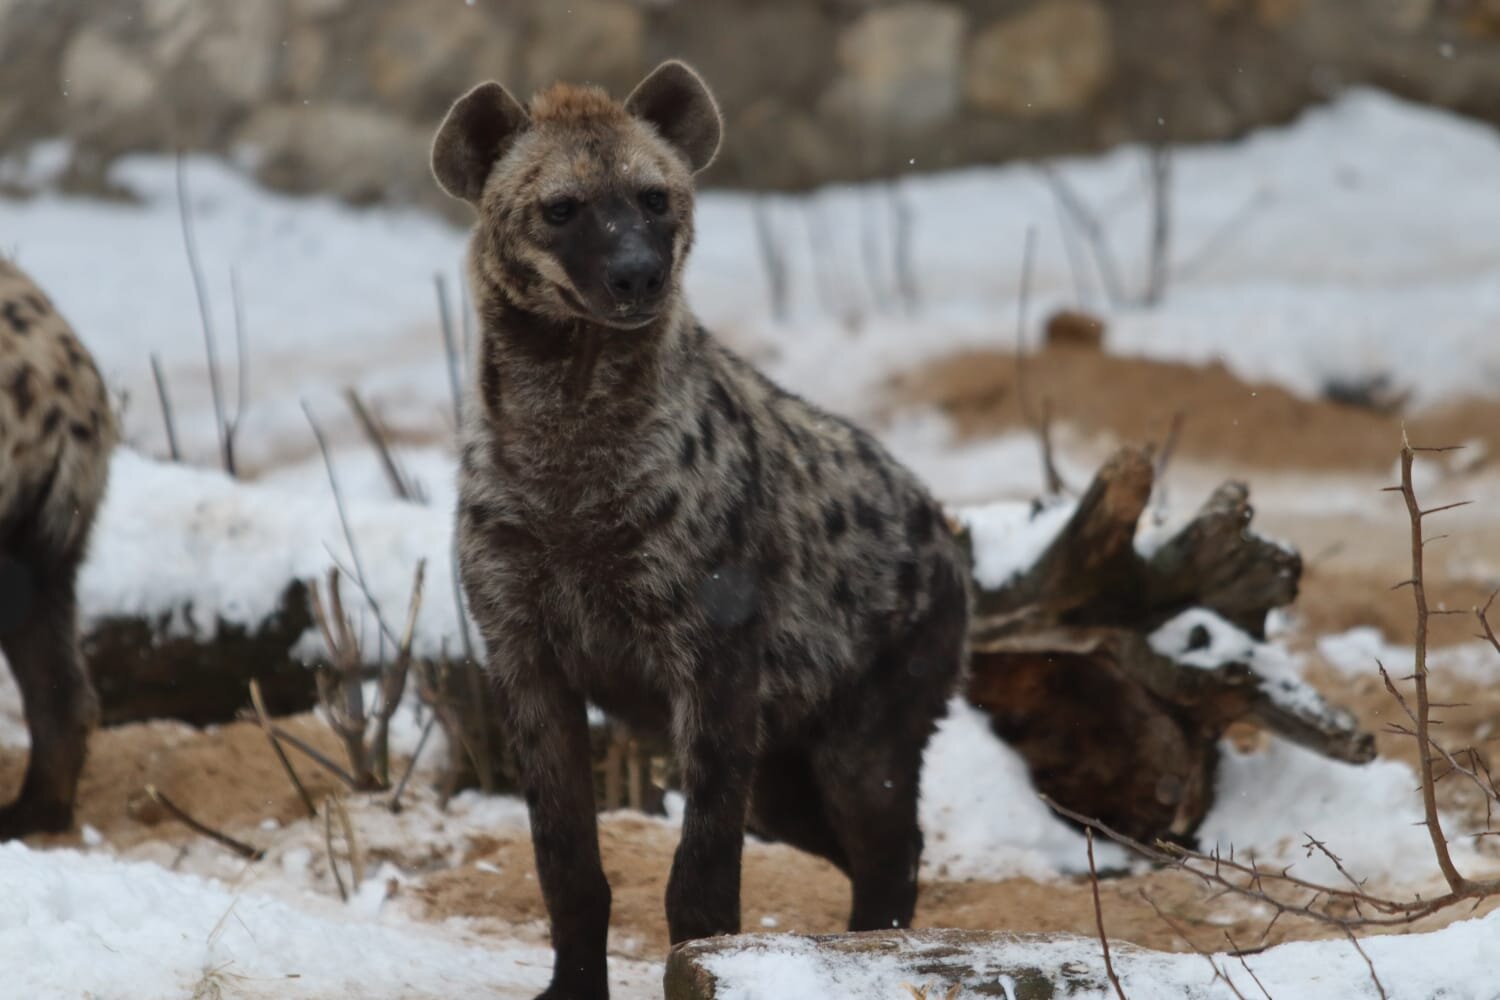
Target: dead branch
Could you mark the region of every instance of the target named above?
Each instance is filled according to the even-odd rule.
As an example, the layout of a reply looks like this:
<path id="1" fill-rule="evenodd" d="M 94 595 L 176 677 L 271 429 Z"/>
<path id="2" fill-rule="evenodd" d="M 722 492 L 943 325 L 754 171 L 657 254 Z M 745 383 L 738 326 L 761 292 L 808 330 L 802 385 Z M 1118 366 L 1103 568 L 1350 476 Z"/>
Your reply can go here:
<path id="1" fill-rule="evenodd" d="M 1041 174 L 1051 190 L 1061 213 L 1084 239 L 1091 252 L 1093 262 L 1105 291 L 1109 306 L 1118 306 L 1126 301 L 1117 266 L 1102 223 L 1054 166 L 1047 164 L 1041 167 Z"/>
<path id="2" fill-rule="evenodd" d="M 302 408 L 311 428 L 323 460 L 340 523 L 354 568 L 354 577 L 374 615 L 377 625 L 383 634 L 394 646 L 400 644 L 386 622 L 379 603 L 370 589 L 348 517 L 346 508 L 334 469 L 331 453 L 327 441 L 306 400 L 301 401 Z"/>
<path id="3" fill-rule="evenodd" d="M 1500 589 L 1491 594 L 1483 608 L 1475 609 L 1475 614 L 1482 630 L 1482 637 L 1494 648 L 1496 652 L 1500 654 L 1500 640 L 1497 636 L 1488 619 L 1488 614 L 1496 599 L 1500 594 Z"/>
<path id="4" fill-rule="evenodd" d="M 1252 953 L 1259 952 L 1258 948 L 1254 952 L 1241 949 L 1227 930 L 1224 930 L 1224 937 L 1230 948 L 1229 954 L 1236 958 L 1244 970 L 1250 977 L 1266 1000 L 1275 1000 L 1268 991 L 1248 963 L 1247 956 Z"/>
<path id="5" fill-rule="evenodd" d="M 147 784 L 144 790 L 150 799 L 183 824 L 199 834 L 225 847 L 246 860 L 259 862 L 264 856 L 266 851 L 251 846 L 209 826 L 194 818 L 153 785 Z"/>
<path id="6" fill-rule="evenodd" d="M 784 323 L 789 316 L 789 272 L 784 251 L 779 243 L 765 196 L 758 196 L 751 199 L 751 210 L 757 246 L 766 275 L 771 317 L 777 324 Z"/>
<path id="7" fill-rule="evenodd" d="M 353 775 L 315 747 L 294 734 L 274 725 L 271 732 L 278 741 L 290 745 L 341 782 L 352 791 L 360 790 L 360 783 Z"/>
<path id="8" fill-rule="evenodd" d="M 265 708 L 258 682 L 252 679 L 249 684 L 250 698 L 255 715 L 274 752 L 304 805 L 310 818 L 315 818 L 317 814 L 316 806 L 297 774 L 276 736 Z"/>
<path id="9" fill-rule="evenodd" d="M 1388 1000 L 1388 996 L 1372 961 L 1351 929 L 1345 928 L 1346 934 L 1355 950 L 1367 965 L 1370 978 L 1381 1000 Z"/>
<path id="10" fill-rule="evenodd" d="M 1142 298 L 1144 306 L 1157 306 L 1166 293 L 1170 264 L 1172 150 L 1168 144 L 1162 142 L 1153 145 L 1149 152 L 1147 165 L 1152 216 L 1148 278 Z"/>
<path id="11" fill-rule="evenodd" d="M 444 276 L 440 273 L 434 275 L 434 283 L 437 297 L 441 332 L 443 337 L 456 430 L 462 427 L 462 402 L 463 396 L 460 351 L 453 326 Z"/>
<path id="12" fill-rule="evenodd" d="M 908 314 L 914 314 L 920 306 L 921 296 L 912 250 L 915 224 L 913 208 L 903 192 L 898 182 L 892 182 L 888 188 L 892 218 L 893 260 L 898 294 Z"/>
<path id="13" fill-rule="evenodd" d="M 398 814 L 402 811 L 401 799 L 430 736 L 438 720 L 436 713 L 430 713 L 425 723 L 414 751 L 401 777 L 394 790 L 389 806 L 391 812 Z"/>
<path id="14" fill-rule="evenodd" d="M 1415 608 L 1416 628 L 1414 655 L 1415 673 L 1413 677 L 1417 701 L 1415 722 L 1418 745 L 1422 795 L 1425 819 L 1437 862 L 1450 888 L 1459 894 L 1476 888 L 1458 870 L 1451 857 L 1446 836 L 1441 828 L 1433 776 L 1430 730 L 1430 707 L 1428 690 L 1427 641 L 1430 614 L 1426 594 L 1424 560 L 1423 519 L 1429 514 L 1459 506 L 1452 504 L 1424 511 L 1417 500 L 1412 479 L 1414 451 L 1404 433 L 1400 461 L 1401 475 L 1400 492 L 1407 508 L 1410 527 L 1412 575 L 1410 581 Z"/>
<path id="15" fill-rule="evenodd" d="M 1215 980 L 1223 981 L 1235 996 L 1240 1000 L 1248 1000 L 1233 981 L 1221 970 L 1211 955 L 1198 946 L 1186 932 L 1161 909 L 1145 890 L 1140 890 L 1140 896 L 1151 908 L 1160 920 L 1165 924 L 1197 954 L 1205 960 L 1213 971 Z"/>
<path id="16" fill-rule="evenodd" d="M 1095 862 L 1093 830 L 1086 830 L 1087 855 L 1096 924 L 1101 945 L 1105 970 L 1119 1000 L 1128 1000 L 1113 966 L 1103 917 L 1098 875 Z"/>
<path id="17" fill-rule="evenodd" d="M 174 462 L 181 462 L 181 453 L 176 432 L 175 423 L 165 378 L 158 357 L 153 353 L 149 357 L 158 398 L 163 418 L 170 459 Z"/>
<path id="18" fill-rule="evenodd" d="M 1048 495 L 1058 496 L 1067 490 L 1057 470 L 1051 438 L 1051 411 L 1050 400 L 1044 398 L 1040 414 L 1035 413 L 1030 406 L 1026 333 L 1036 237 L 1035 227 L 1027 227 L 1024 244 L 1021 279 L 1018 294 L 1016 341 L 1016 382 L 1017 398 L 1023 421 L 1032 427 L 1039 441 L 1043 467 L 1045 488 Z"/>
<path id="19" fill-rule="evenodd" d="M 229 271 L 236 354 L 236 397 L 234 415 L 225 422 L 225 447 L 231 466 L 236 466 L 236 440 L 248 406 L 249 383 L 248 351 L 245 330 L 244 308 L 237 269 L 232 264 Z"/>
<path id="20" fill-rule="evenodd" d="M 213 333 L 211 311 L 202 272 L 192 219 L 184 156 L 179 149 L 176 156 L 176 195 L 180 226 L 200 316 L 204 341 L 209 385 L 222 464 L 225 471 L 233 477 L 235 472 L 222 395 L 217 347 Z"/>
<path id="21" fill-rule="evenodd" d="M 426 503 L 426 498 L 420 486 L 412 481 L 396 458 L 389 444 L 389 433 L 380 421 L 366 406 L 355 388 L 348 386 L 345 390 L 345 398 L 361 428 L 374 449 L 393 491 L 398 498 L 409 502 Z"/>
<path id="22" fill-rule="evenodd" d="M 348 903 L 349 898 L 349 891 L 344 882 L 338 863 L 333 844 L 333 810 L 330 806 L 334 803 L 334 797 L 330 795 L 325 798 L 324 824 L 325 828 L 325 845 L 330 868 L 334 878 L 342 902 Z"/>

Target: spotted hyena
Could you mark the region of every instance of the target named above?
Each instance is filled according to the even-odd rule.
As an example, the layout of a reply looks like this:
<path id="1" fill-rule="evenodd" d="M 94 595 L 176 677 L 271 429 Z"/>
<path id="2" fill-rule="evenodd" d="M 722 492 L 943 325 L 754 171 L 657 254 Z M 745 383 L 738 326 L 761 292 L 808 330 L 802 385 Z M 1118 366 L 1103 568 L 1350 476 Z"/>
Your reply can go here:
<path id="1" fill-rule="evenodd" d="M 683 299 L 680 279 L 693 236 L 693 178 L 718 151 L 722 119 L 701 78 L 679 62 L 659 67 L 622 103 L 593 87 L 554 86 L 522 106 L 497 83 L 484 83 L 456 102 L 434 140 L 433 167 L 441 186 L 478 209 L 468 271 L 484 332 L 463 431 L 458 525 L 463 583 L 499 685 L 527 799 L 541 884 L 551 918 L 556 961 L 549 997 L 604 997 L 609 893 L 597 845 L 586 704 L 593 703 L 633 726 L 670 735 L 680 757 L 687 812 L 666 895 L 672 941 L 738 931 L 741 848 L 745 826 L 829 859 L 852 878 L 851 929 L 905 927 L 913 915 L 922 840 L 916 814 L 922 752 L 962 672 L 969 601 L 963 557 L 936 502 L 869 434 L 780 389 L 698 326 Z"/>
<path id="2" fill-rule="evenodd" d="M 87 351 L 41 290 L 15 266 L 0 257 L 0 644 L 22 694 L 31 743 L 30 758 L 18 799 L 0 810 L 0 839 L 69 828 L 88 735 L 97 717 L 97 701 L 77 646 L 76 575 L 107 480 L 108 458 L 118 435 L 103 382 Z"/>

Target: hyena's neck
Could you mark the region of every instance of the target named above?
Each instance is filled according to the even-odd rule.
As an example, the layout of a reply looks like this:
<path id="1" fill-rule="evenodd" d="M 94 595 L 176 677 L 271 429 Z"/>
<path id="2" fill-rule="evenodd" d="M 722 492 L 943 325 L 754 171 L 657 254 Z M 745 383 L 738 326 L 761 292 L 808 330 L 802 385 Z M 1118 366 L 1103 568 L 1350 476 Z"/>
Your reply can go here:
<path id="1" fill-rule="evenodd" d="M 601 447 L 615 450 L 656 419 L 670 402 L 666 388 L 681 381 L 690 362 L 688 350 L 693 322 L 679 296 L 673 298 L 657 323 L 637 330 L 619 330 L 578 321 L 562 322 L 519 308 L 496 293 L 480 290 L 477 297 L 482 328 L 475 387 L 489 434 L 522 451 L 547 453 L 562 449 Z"/>

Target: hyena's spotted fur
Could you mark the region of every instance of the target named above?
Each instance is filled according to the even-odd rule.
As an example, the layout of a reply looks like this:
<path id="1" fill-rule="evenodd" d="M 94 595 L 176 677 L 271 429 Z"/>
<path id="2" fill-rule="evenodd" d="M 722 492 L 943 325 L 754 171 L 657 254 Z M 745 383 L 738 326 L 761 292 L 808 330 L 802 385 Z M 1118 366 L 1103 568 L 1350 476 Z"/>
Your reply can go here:
<path id="1" fill-rule="evenodd" d="M 22 694 L 31 742 L 30 758 L 18 799 L 0 810 L 0 838 L 69 828 L 88 735 L 97 717 L 97 701 L 77 648 L 75 579 L 106 484 L 109 456 L 118 436 L 104 383 L 88 353 L 42 291 L 14 265 L 0 258 L 0 644 Z"/>
<path id="2" fill-rule="evenodd" d="M 680 275 L 692 238 L 692 176 L 712 158 L 720 139 L 717 110 L 698 76 L 671 62 L 654 72 L 623 105 L 592 88 L 555 86 L 522 107 L 496 84 L 484 84 L 456 104 L 434 143 L 434 170 L 444 187 L 479 210 L 469 269 L 484 336 L 463 432 L 459 521 L 463 583 L 500 687 L 530 809 L 539 873 L 551 919 L 557 965 L 546 997 L 604 997 L 609 888 L 599 863 L 585 704 L 590 701 L 627 722 L 671 734 L 682 762 L 687 817 L 666 893 L 672 941 L 738 930 L 740 855 L 745 825 L 833 860 L 853 881 L 852 929 L 907 926 L 913 913 L 921 840 L 916 814 L 921 753 L 961 673 L 969 602 L 962 557 L 936 502 L 869 435 L 778 388 L 696 325 L 680 294 Z"/>

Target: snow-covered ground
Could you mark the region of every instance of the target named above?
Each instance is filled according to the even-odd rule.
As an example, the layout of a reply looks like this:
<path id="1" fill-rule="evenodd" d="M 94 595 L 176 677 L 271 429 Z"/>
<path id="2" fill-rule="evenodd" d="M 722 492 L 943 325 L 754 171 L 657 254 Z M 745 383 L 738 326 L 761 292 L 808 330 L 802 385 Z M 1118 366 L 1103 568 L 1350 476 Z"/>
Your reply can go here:
<path id="1" fill-rule="evenodd" d="M 1500 390 L 1500 188 L 1483 182 L 1500 164 L 1500 142 L 1489 128 L 1372 92 L 1356 92 L 1289 125 L 1229 145 L 1184 149 L 1174 158 L 1174 278 L 1161 307 L 1103 306 L 1092 277 L 1075 286 L 1052 195 L 1036 170 L 1018 166 L 902 181 L 898 188 L 835 188 L 807 198 L 704 195 L 688 292 L 704 320 L 795 390 L 859 417 L 873 412 L 876 388 L 892 371 L 969 346 L 1011 345 L 1026 229 L 1038 232 L 1031 315 L 1081 299 L 1110 317 L 1110 350 L 1185 360 L 1221 358 L 1235 371 L 1312 395 L 1328 377 L 1389 372 L 1422 403 Z M 217 472 L 155 463 L 166 447 L 149 358 L 161 361 L 187 457 L 211 467 L 216 448 L 198 315 L 182 241 L 171 160 L 136 156 L 119 164 L 115 180 L 139 194 L 139 204 L 102 203 L 48 193 L 0 205 L 0 247 L 35 275 L 77 327 L 126 403 L 126 432 L 138 451 L 121 452 L 81 593 L 87 613 L 196 605 L 195 626 L 258 620 L 277 595 L 270 585 L 352 562 L 302 404 L 327 428 L 361 561 L 382 607 L 404 608 L 416 559 L 426 557 L 429 585 L 416 635 L 429 648 L 460 628 L 448 581 L 452 403 L 432 278 L 442 274 L 458 316 L 463 232 L 423 214 L 269 195 L 216 161 L 188 160 L 190 199 L 231 411 L 238 409 L 231 269 L 241 293 L 249 388 L 237 448 L 255 483 L 233 485 Z M 185 997 L 214 976 L 231 996 L 530 995 L 545 979 L 548 955 L 534 947 L 482 948 L 450 928 L 426 926 L 363 898 L 346 908 L 293 890 L 295 870 L 247 887 L 114 857 L 108 844 L 80 853 L 0 848 L 0 956 L 20 997 Z M 1276 742 L 1263 754 L 1228 753 L 1203 838 L 1325 877 L 1299 846 L 1308 832 L 1330 845 L 1354 874 L 1425 891 L 1433 875 L 1411 861 L 1428 856 L 1410 769 L 1388 761 L 1354 769 Z M 929 872 L 959 877 L 1054 876 L 1084 869 L 1083 842 L 1034 799 L 1017 756 L 990 737 L 978 712 L 957 705 L 930 749 L 921 802 Z M 941 417 L 913 412 L 880 429 L 892 448 L 955 504 L 1029 495 L 1039 486 L 1034 443 L 1016 436 L 955 446 Z M 1144 274 L 1147 218 L 1139 150 L 1056 165 L 1105 220 L 1128 288 Z M 396 452 L 429 503 L 397 501 L 340 396 L 353 385 L 405 442 Z M 1275 996 L 1296 996 L 1304 972 L 1364 968 L 1344 944 L 1285 946 L 1256 960 Z M 981 553 L 981 573 L 999 579 L 1024 564 L 1062 514 L 1024 522 L 991 513 L 998 542 Z M 1395 976 L 1408 954 L 1458 953 L 1495 929 L 1493 918 L 1448 929 L 1427 943 L 1377 940 L 1367 950 Z M 1365 487 L 1330 478 L 1272 493 L 1286 507 L 1366 509 L 1380 500 Z M 892 189 L 912 218 L 909 252 L 920 300 L 911 314 L 880 291 L 893 285 Z M 754 213 L 762 210 L 790 276 L 787 318 L 774 320 Z M 1354 633 L 1325 641 L 1320 652 L 1335 665 L 1367 668 L 1375 641 Z M 57 148 L 0 167 L 0 176 L 43 183 L 63 159 Z M 619 964 L 624 997 L 653 996 L 660 966 Z M 1454 996 L 1482 996 L 1487 979 L 1457 960 L 1443 964 Z M 1162 959 L 1162 982 L 1206 985 L 1206 965 Z M 12 688 L 0 688 L 0 742 L 14 745 L 18 721 Z M 1348 992 L 1318 996 L 1373 996 L 1352 973 Z M 524 823 L 516 809 L 485 822 Z"/>

